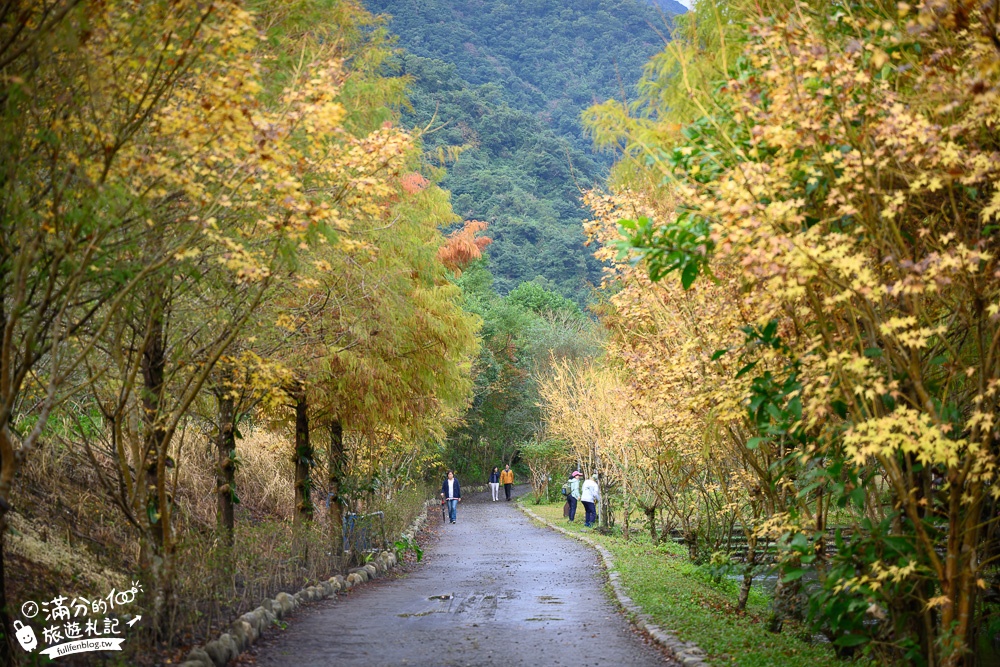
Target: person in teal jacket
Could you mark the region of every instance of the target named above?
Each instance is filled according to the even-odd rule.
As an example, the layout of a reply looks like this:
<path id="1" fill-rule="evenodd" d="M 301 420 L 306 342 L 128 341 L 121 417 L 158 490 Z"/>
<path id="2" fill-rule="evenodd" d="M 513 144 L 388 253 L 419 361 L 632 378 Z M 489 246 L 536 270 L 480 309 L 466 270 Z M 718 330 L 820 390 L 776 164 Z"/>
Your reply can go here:
<path id="1" fill-rule="evenodd" d="M 582 473 L 578 471 L 572 471 L 569 482 L 569 491 L 566 496 L 569 506 L 568 517 L 570 522 L 574 521 L 578 503 L 581 497 L 581 487 Z"/>

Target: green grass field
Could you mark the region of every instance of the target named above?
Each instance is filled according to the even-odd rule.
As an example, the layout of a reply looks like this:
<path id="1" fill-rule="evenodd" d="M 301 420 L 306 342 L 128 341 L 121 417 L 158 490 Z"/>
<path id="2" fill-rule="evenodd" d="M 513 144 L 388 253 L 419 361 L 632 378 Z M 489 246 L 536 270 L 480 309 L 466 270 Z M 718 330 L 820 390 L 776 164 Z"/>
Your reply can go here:
<path id="1" fill-rule="evenodd" d="M 692 564 L 687 558 L 683 548 L 673 544 L 653 545 L 647 533 L 634 532 L 628 543 L 619 536 L 606 536 L 584 529 L 580 517 L 572 524 L 562 517 L 562 503 L 544 505 L 525 504 L 536 514 L 569 531 L 584 534 L 605 546 L 614 556 L 615 566 L 628 593 L 659 626 L 684 641 L 693 641 L 708 653 L 708 661 L 714 665 L 739 665 L 745 667 L 818 667 L 851 664 L 836 658 L 830 644 L 810 642 L 804 628 L 786 623 L 782 634 L 767 631 L 770 601 L 767 595 L 753 588 L 746 610 L 741 612 L 736 609 L 738 586 L 736 581 L 727 579 L 715 584 L 705 569 Z"/>

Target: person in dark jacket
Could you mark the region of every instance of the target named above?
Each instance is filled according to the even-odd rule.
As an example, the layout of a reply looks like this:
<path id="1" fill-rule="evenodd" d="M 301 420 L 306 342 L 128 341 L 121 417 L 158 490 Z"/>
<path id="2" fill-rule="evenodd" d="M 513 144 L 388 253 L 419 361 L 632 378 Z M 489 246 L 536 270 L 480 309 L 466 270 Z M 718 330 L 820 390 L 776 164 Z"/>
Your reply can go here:
<path id="1" fill-rule="evenodd" d="M 457 517 L 457 505 L 461 500 L 460 482 L 456 479 L 453 471 L 449 470 L 446 478 L 443 483 L 441 493 L 442 498 L 446 500 L 448 508 L 450 523 L 455 525 Z"/>
<path id="2" fill-rule="evenodd" d="M 499 487 L 500 475 L 498 467 L 494 467 L 489 477 L 489 484 L 491 491 L 493 501 L 497 501 L 499 498 Z"/>

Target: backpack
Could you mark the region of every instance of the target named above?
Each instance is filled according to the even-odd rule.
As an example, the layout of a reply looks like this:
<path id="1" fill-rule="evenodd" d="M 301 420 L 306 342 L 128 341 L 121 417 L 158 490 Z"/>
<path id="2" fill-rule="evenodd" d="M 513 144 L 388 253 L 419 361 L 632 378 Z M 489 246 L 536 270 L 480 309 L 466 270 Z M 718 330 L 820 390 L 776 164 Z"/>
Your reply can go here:
<path id="1" fill-rule="evenodd" d="M 571 483 L 567 482 L 562 485 L 561 490 L 562 495 L 566 496 L 570 494 L 570 484 Z"/>

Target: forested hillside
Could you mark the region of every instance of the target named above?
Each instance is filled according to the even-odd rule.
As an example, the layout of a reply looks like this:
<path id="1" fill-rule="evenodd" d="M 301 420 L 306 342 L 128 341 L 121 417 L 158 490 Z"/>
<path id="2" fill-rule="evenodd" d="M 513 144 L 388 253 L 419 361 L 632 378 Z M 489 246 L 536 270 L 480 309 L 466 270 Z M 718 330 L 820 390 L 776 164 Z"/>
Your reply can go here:
<path id="1" fill-rule="evenodd" d="M 493 241 L 489 254 L 496 289 L 503 295 L 521 282 L 542 277 L 542 283 L 582 303 L 600 276 L 600 264 L 582 247 L 580 191 L 596 184 L 610 163 L 608 156 L 594 153 L 578 121 L 583 108 L 609 98 L 631 97 L 645 61 L 664 46 L 665 12 L 640 0 L 592 0 L 569 5 L 552 1 L 485 2 L 481 0 L 367 0 L 369 10 L 393 16 L 388 25 L 405 51 L 398 62 L 403 73 L 412 77 L 411 108 L 404 115 L 404 123 L 437 130 L 423 136 L 426 150 L 433 153 L 445 146 L 465 147 L 456 163 L 451 164 L 443 185 L 452 192 L 455 210 L 461 217 L 488 220 Z M 684 7 L 666 0 L 678 13 Z"/>

